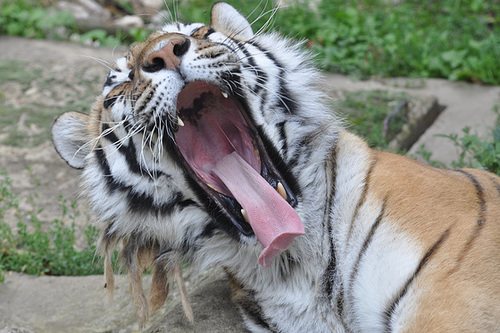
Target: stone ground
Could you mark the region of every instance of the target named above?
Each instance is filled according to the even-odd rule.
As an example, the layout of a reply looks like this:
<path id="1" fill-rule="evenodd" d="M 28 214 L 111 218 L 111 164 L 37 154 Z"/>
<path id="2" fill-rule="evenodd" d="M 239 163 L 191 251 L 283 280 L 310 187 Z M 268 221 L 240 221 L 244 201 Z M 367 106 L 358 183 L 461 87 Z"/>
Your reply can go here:
<path id="1" fill-rule="evenodd" d="M 0 169 L 6 169 L 14 184 L 14 189 L 21 199 L 21 210 L 25 213 L 34 208 L 29 198 L 37 193 L 37 205 L 44 208 L 39 217 L 46 222 L 62 216 L 57 197 L 61 195 L 69 201 L 78 200 L 78 171 L 71 169 L 58 157 L 49 140 L 48 130 L 53 118 L 64 111 L 75 109 L 83 112 L 99 92 L 107 71 L 104 61 L 110 61 L 123 53 L 123 49 L 100 48 L 96 49 L 74 44 L 31 40 L 0 36 L 0 66 L 7 64 L 7 71 L 0 71 L 0 143 Z M 103 287 L 104 280 L 102 276 L 77 277 L 29 276 L 17 273 L 11 273 L 6 275 L 6 282 L 0 286 L 0 333 L 27 332 L 134 332 L 138 329 L 126 279 L 119 276 L 114 301 L 108 304 Z M 434 123 L 419 139 L 409 152 L 414 154 L 423 143 L 432 154 L 433 159 L 448 163 L 456 159 L 457 151 L 448 140 L 434 136 L 438 134 L 461 133 L 462 127 L 469 126 L 480 135 L 487 135 L 496 118 L 493 107 L 500 104 L 500 87 L 475 85 L 461 82 L 449 82 L 445 80 L 389 79 L 358 81 L 340 75 L 327 75 L 324 80 L 326 92 L 338 98 L 344 92 L 367 90 L 403 91 L 415 96 L 436 96 L 440 104 L 447 107 Z M 198 274 L 188 271 L 184 272 L 195 316 L 195 325 L 190 325 L 184 317 L 175 286 L 165 306 L 152 317 L 145 332 L 245 332 L 239 316 L 229 300 L 229 290 L 220 269 Z M 78 227 L 85 228 L 90 222 L 84 203 L 79 204 L 80 214 L 75 221 Z M 12 146 L 15 135 L 24 137 L 18 147 Z M 8 221 L 15 227 L 15 216 L 7 215 Z M 146 289 L 151 281 L 145 277 Z M 28 165 L 32 171 L 24 170 Z"/>

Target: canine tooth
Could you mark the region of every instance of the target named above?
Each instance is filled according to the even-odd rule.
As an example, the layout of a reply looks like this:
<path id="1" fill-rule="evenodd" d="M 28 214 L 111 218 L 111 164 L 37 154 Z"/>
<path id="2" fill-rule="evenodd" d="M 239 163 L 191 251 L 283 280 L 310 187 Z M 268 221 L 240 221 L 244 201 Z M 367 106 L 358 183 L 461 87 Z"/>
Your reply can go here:
<path id="1" fill-rule="evenodd" d="M 221 91 L 221 92 L 223 96 L 223 97 L 227 99 L 228 98 L 228 94 L 225 92 Z"/>
<path id="2" fill-rule="evenodd" d="M 241 209 L 241 213 L 247 223 L 248 223 L 248 218 L 244 209 Z"/>
<path id="3" fill-rule="evenodd" d="M 186 126 L 185 125 L 184 123 L 178 115 L 178 125 L 182 127 Z"/>
<path id="4" fill-rule="evenodd" d="M 287 200 L 287 196 L 284 186 L 280 183 L 282 182 L 278 182 L 277 186 L 277 190 L 280 195 L 286 200 Z"/>

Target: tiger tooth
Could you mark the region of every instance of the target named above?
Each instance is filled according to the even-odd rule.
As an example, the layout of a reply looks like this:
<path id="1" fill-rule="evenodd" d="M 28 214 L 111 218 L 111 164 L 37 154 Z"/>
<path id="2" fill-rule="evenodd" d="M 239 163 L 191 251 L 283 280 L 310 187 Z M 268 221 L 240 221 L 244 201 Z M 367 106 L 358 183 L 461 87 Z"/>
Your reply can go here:
<path id="1" fill-rule="evenodd" d="M 241 209 L 241 213 L 247 223 L 248 223 L 248 218 L 244 209 Z"/>
<path id="2" fill-rule="evenodd" d="M 225 92 L 221 91 L 221 92 L 223 96 L 223 97 L 227 99 L 228 98 L 228 94 Z"/>
<path id="3" fill-rule="evenodd" d="M 182 127 L 186 126 L 185 125 L 184 123 L 178 115 L 178 125 Z"/>
<path id="4" fill-rule="evenodd" d="M 287 194 L 284 187 L 281 183 L 282 182 L 278 182 L 277 186 L 277 190 L 280 195 L 286 200 L 287 200 Z"/>

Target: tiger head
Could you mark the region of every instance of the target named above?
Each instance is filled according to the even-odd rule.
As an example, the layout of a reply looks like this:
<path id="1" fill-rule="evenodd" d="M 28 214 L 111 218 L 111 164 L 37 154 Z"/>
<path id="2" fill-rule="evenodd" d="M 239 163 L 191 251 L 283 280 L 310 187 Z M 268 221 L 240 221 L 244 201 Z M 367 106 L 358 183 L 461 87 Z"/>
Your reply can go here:
<path id="1" fill-rule="evenodd" d="M 70 166 L 83 169 L 84 186 L 91 205 L 103 227 L 103 238 L 107 243 L 125 239 L 130 248 L 123 249 L 154 248 L 156 259 L 173 251 L 188 257 L 210 239 L 237 244 L 236 250 L 246 246 L 258 254 L 261 265 L 270 266 L 273 258 L 289 248 L 293 241 L 307 236 L 307 222 L 313 214 L 323 214 L 315 188 L 327 186 L 322 178 L 314 176 L 335 139 L 336 130 L 315 86 L 319 75 L 310 64 L 310 58 L 297 44 L 274 34 L 254 34 L 248 21 L 230 5 L 220 2 L 212 5 L 210 25 L 173 23 L 150 35 L 146 41 L 132 46 L 109 72 L 103 90 L 89 116 L 69 111 L 58 118 L 53 127 L 53 140 L 57 150 Z M 226 260 L 235 255 L 228 252 Z"/>

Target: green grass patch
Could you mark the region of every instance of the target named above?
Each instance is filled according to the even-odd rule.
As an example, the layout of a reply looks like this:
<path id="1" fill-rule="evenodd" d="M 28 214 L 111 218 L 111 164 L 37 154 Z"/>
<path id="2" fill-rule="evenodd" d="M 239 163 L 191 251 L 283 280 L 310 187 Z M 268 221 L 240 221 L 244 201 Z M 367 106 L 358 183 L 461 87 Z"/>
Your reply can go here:
<path id="1" fill-rule="evenodd" d="M 31 38 L 46 38 L 61 39 L 67 37 L 68 33 L 66 30 L 76 30 L 74 18 L 68 13 L 55 11 L 43 8 L 43 2 L 32 0 L 4 0 L 0 2 L 0 33 L 3 34 L 13 35 Z"/>
<path id="2" fill-rule="evenodd" d="M 384 121 L 397 106 L 408 98 L 407 93 L 391 92 L 376 90 L 371 91 L 349 92 L 344 95 L 345 99 L 339 103 L 339 113 L 345 117 L 350 130 L 366 139 L 369 145 L 374 148 L 385 149 L 392 138 L 399 132 L 407 120 L 404 112 L 397 113 L 391 120 L 386 135 L 383 135 L 383 131 Z"/>
<path id="3" fill-rule="evenodd" d="M 102 274 L 103 270 L 102 263 L 96 256 L 95 242 L 98 232 L 96 228 L 89 226 L 83 231 L 78 229 L 75 224 L 75 219 L 80 213 L 75 202 L 68 203 L 64 198 L 59 197 L 59 202 L 61 209 L 61 217 L 49 223 L 42 222 L 38 217 L 42 210 L 34 208 L 27 213 L 21 211 L 20 204 L 21 198 L 14 192 L 14 185 L 6 172 L 2 171 L 0 175 L 0 283 L 4 278 L 4 272 L 9 271 L 21 272 L 33 275 L 62 275 L 75 276 L 95 274 Z M 87 242 L 83 249 L 76 249 L 75 244 L 75 236 L 76 232 L 84 232 Z M 33 194 L 27 199 L 33 207 L 36 207 L 37 195 Z M 6 221 L 7 217 L 13 218 L 17 221 L 15 229 Z"/>
<path id="4" fill-rule="evenodd" d="M 281 9 L 272 17 L 272 2 L 263 2 L 259 0 L 226 0 L 247 17 L 255 31 L 266 30 L 277 30 L 291 37 L 306 40 L 306 46 L 318 55 L 318 63 L 324 70 L 363 77 L 378 76 L 435 77 L 500 85 L 500 47 L 500 2 L 485 0 L 453 0 L 433 1 L 403 0 L 395 4 L 382 0 L 323 0 L 318 2 L 317 6 L 294 3 Z M 73 21 L 64 13 L 52 12 L 33 0 L 4 0 L 0 5 L 0 33 L 37 38 L 53 37 L 60 26 L 69 31 L 76 32 Z M 188 22 L 202 22 L 208 24 L 210 20 L 210 7 L 214 1 L 193 0 L 180 3 L 176 0 L 166 2 L 166 6 L 177 20 Z M 118 31 L 116 35 L 110 35 L 104 30 L 96 29 L 80 35 L 80 41 L 91 40 L 97 41 L 102 45 L 115 45 L 144 40 L 149 33 L 148 29 L 136 29 L 129 31 Z"/>
<path id="5" fill-rule="evenodd" d="M 310 48 L 318 53 L 321 66 L 325 69 L 340 73 L 364 77 L 376 75 L 388 77 L 398 76 L 415 77 L 438 77 L 453 80 L 464 80 L 494 84 L 500 84 L 500 47 L 500 1 L 467 0 L 461 1 L 453 0 L 433 1 L 403 0 L 394 5 L 384 0 L 365 0 L 355 1 L 333 0 L 324 0 L 319 3 L 317 13 L 298 7 L 292 7 L 278 14 L 276 26 L 287 34 L 308 39 Z"/>
<path id="6" fill-rule="evenodd" d="M 294 38 L 305 39 L 307 47 L 317 54 L 318 63 L 324 70 L 366 78 L 372 76 L 393 77 L 397 76 L 416 77 L 433 77 L 493 84 L 500 84 L 500 47 L 500 2 L 484 0 L 453 0 L 433 1 L 403 0 L 395 4 L 382 0 L 323 0 L 318 3 L 316 9 L 303 3 L 294 3 L 280 10 L 271 18 L 272 4 L 259 1 L 227 0 L 253 23 L 252 28 L 257 31 L 270 22 L 273 29 Z M 194 0 L 182 4 L 178 9 L 180 21 L 210 23 L 209 11 L 212 1 Z M 169 8 L 173 11 L 176 7 L 170 4 Z"/>
<path id="7" fill-rule="evenodd" d="M 496 122 L 491 130 L 490 135 L 484 138 L 479 136 L 468 127 L 463 128 L 461 134 L 451 133 L 453 134 L 444 134 L 436 135 L 452 141 L 455 146 L 459 149 L 459 156 L 458 160 L 452 162 L 449 167 L 453 168 L 474 168 L 486 170 L 496 174 L 500 177 L 500 107 L 496 105 L 494 111 L 499 115 Z M 420 146 L 416 154 L 420 156 L 429 164 L 438 167 L 448 167 L 444 164 L 432 159 L 432 155 L 424 146 Z"/>
<path id="8" fill-rule="evenodd" d="M 440 135 L 439 136 L 449 139 L 460 149 L 459 160 L 452 162 L 452 167 L 457 168 L 465 167 L 482 169 L 490 171 L 500 176 L 500 115 L 491 131 L 491 135 L 486 138 L 480 138 L 477 134 L 473 133 L 469 127 L 464 128 L 461 135 L 456 134 Z M 498 105 L 495 109 L 496 113 L 499 114 L 499 108 Z"/>
<path id="9" fill-rule="evenodd" d="M 40 68 L 32 69 L 28 69 L 25 62 L 14 60 L 0 60 L 0 84 L 15 81 L 20 83 L 26 87 L 34 80 L 39 77 L 42 71 Z"/>

